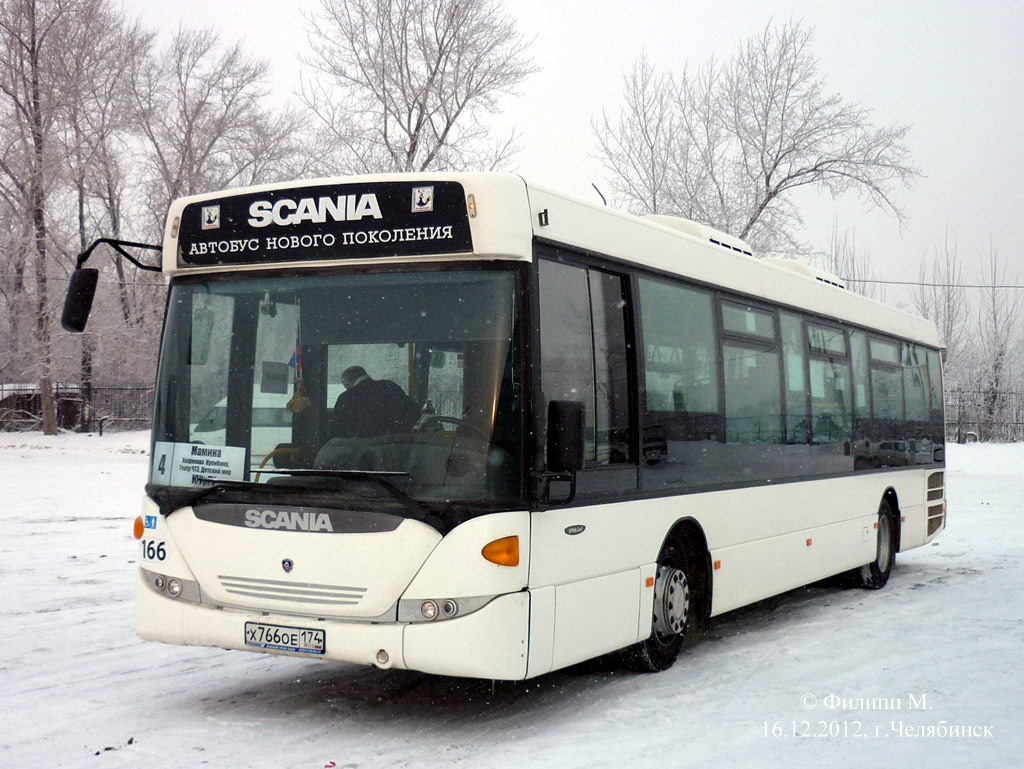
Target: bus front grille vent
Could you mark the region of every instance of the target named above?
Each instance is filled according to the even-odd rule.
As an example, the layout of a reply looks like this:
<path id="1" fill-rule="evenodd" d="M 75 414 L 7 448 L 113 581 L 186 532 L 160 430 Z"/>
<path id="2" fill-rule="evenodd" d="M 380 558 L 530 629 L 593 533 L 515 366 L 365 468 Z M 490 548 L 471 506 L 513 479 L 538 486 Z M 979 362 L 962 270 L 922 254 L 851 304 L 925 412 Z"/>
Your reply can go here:
<path id="1" fill-rule="evenodd" d="M 356 606 L 365 595 L 368 588 L 252 578 L 222 575 L 217 575 L 223 589 L 230 594 L 255 598 L 294 602 L 322 606 Z"/>

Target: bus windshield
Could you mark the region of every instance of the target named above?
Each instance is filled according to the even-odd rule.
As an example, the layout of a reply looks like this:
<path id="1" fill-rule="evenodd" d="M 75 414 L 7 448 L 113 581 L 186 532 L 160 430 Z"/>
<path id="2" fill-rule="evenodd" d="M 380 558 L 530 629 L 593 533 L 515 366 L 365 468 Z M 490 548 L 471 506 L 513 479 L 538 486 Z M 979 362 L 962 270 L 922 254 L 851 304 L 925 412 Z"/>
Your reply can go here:
<path id="1" fill-rule="evenodd" d="M 520 371 L 516 314 L 516 273 L 511 269 L 444 269 L 434 268 L 370 273 L 230 276 L 175 279 L 171 287 L 158 376 L 150 482 L 156 486 L 201 488 L 227 481 L 311 487 L 332 476 L 382 478 L 404 495 L 423 502 L 512 502 L 521 489 Z"/>

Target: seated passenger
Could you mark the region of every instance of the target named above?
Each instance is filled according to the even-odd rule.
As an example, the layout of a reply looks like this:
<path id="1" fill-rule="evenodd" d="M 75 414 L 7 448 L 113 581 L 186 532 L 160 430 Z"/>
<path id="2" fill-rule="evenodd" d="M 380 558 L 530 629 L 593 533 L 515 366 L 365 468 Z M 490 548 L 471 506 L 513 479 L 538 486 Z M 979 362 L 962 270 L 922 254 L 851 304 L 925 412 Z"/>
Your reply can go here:
<path id="1" fill-rule="evenodd" d="M 420 417 L 420 409 L 398 384 L 389 380 L 373 380 L 361 366 L 352 366 L 342 371 L 342 383 L 346 389 L 337 397 L 332 416 L 331 436 L 345 438 L 367 438 L 394 433 L 410 431 Z"/>

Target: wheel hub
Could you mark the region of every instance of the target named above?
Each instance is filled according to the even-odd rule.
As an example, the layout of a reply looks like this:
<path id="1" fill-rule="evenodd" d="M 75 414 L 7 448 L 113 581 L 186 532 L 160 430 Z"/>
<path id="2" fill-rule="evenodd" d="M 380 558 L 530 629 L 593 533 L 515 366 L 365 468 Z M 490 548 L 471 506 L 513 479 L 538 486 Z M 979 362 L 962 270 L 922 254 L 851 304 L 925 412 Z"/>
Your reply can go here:
<path id="1" fill-rule="evenodd" d="M 683 632 L 688 617 L 690 605 L 690 593 L 685 573 L 681 570 L 668 565 L 660 565 L 658 571 L 655 585 L 654 608 L 654 626 L 655 634 L 662 637 L 677 635 Z"/>

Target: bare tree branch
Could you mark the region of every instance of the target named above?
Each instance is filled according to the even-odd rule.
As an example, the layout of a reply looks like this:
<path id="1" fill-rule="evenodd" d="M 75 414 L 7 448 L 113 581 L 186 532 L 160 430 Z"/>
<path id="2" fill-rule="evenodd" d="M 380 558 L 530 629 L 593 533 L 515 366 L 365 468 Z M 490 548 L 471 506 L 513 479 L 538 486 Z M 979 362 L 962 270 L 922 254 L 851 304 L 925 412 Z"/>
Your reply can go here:
<path id="1" fill-rule="evenodd" d="M 904 214 L 893 196 L 896 187 L 909 186 L 920 173 L 912 165 L 904 142 L 909 126 L 873 126 L 868 110 L 846 103 L 838 94 L 828 94 L 811 47 L 814 31 L 793 21 L 779 27 L 768 26 L 759 36 L 744 41 L 736 53 L 721 66 L 712 59 L 692 74 L 684 71 L 679 78 L 658 74 L 643 56 L 625 81 L 623 105 L 616 121 L 605 117 L 594 126 L 604 164 L 613 173 L 615 193 L 635 211 L 679 214 L 740 236 L 761 252 L 808 251 L 797 235 L 802 220 L 791 193 L 809 185 L 838 196 L 852 192 L 893 213 L 902 222 Z"/>
<path id="2" fill-rule="evenodd" d="M 301 98 L 331 139 L 333 171 L 361 172 L 483 168 L 494 169 L 504 166 L 516 149 L 516 136 L 492 143 L 482 117 L 498 111 L 498 98 L 511 93 L 524 78 L 535 71 L 525 56 L 528 45 L 498 0 L 321 0 L 319 10 L 310 20 L 310 52 L 303 60 L 313 73 L 301 82 Z"/>
<path id="3" fill-rule="evenodd" d="M 919 269 L 919 285 L 912 290 L 913 307 L 921 316 L 931 320 L 936 324 L 944 349 L 944 361 L 947 379 L 961 379 L 961 360 L 964 341 L 969 331 L 969 307 L 964 286 L 965 281 L 956 241 L 950 242 L 947 228 L 941 249 L 934 249 L 930 260 L 922 258 Z"/>
<path id="4" fill-rule="evenodd" d="M 173 36 L 170 46 L 132 77 L 132 99 L 145 144 L 142 161 L 148 173 L 147 198 L 153 225 L 159 233 L 170 200 L 185 195 L 232 186 L 251 184 L 274 177 L 293 166 L 300 151 L 300 117 L 293 109 L 276 112 L 265 108 L 267 63 L 249 56 L 238 43 L 223 50 L 213 30 L 179 29 Z"/>

